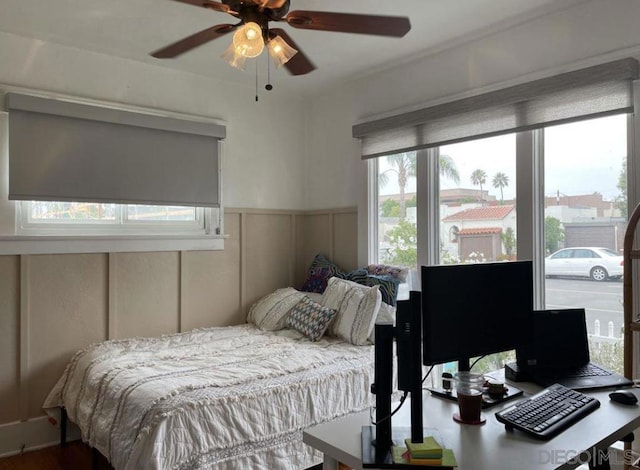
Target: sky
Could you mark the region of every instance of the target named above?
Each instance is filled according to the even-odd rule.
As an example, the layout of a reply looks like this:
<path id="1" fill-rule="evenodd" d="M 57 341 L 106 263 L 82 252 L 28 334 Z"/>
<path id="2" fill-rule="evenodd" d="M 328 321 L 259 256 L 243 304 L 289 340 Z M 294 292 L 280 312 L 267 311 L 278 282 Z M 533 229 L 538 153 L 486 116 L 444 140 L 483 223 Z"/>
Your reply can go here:
<path id="1" fill-rule="evenodd" d="M 626 115 L 619 115 L 586 121 L 550 127 L 545 130 L 545 195 L 571 195 L 601 193 L 606 200 L 613 200 L 618 194 L 617 183 L 627 151 L 626 128 Z M 500 200 L 500 190 L 491 186 L 492 177 L 498 172 L 505 173 L 509 179 L 509 186 L 503 189 L 505 199 L 515 198 L 515 135 L 506 135 L 441 147 L 440 152 L 454 159 L 460 175 L 460 185 L 446 179 L 441 179 L 441 189 L 459 187 L 480 189 L 472 184 L 470 177 L 473 170 L 482 169 L 487 175 L 487 182 L 482 188 Z M 398 194 L 397 178 L 390 172 L 389 184 L 380 190 L 381 194 Z M 415 177 L 411 179 L 406 189 L 407 193 L 415 192 Z M 380 161 L 381 172 L 389 166 L 384 157 Z"/>

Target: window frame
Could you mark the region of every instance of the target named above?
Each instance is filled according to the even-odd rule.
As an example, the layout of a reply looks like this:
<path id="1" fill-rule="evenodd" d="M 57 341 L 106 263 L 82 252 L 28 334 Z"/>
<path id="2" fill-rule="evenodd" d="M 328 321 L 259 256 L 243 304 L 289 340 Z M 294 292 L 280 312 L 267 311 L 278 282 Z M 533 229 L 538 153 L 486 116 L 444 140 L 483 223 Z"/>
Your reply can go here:
<path id="1" fill-rule="evenodd" d="M 544 291 L 544 166 L 544 128 L 516 133 L 516 209 L 521 216 L 517 220 L 518 242 L 517 250 L 520 259 L 532 259 L 534 270 L 534 309 L 543 309 L 545 304 Z M 439 147 L 418 151 L 417 168 L 417 199 L 418 207 L 426 208 L 418 212 L 424 216 L 418 218 L 418 261 L 417 266 L 437 263 L 433 250 L 434 240 L 437 240 L 440 232 L 438 225 L 439 221 L 433 201 L 438 198 L 438 161 Z M 640 165 L 635 164 L 634 137 L 640 134 L 640 125 L 634 118 L 633 114 L 627 114 L 627 143 L 629 150 L 627 154 L 627 199 L 629 207 L 634 207 L 640 186 Z M 377 190 L 369 190 L 366 202 L 368 208 L 367 233 L 377 230 Z M 377 186 L 377 157 L 365 160 L 364 164 L 368 170 L 368 184 L 370 188 Z M 370 253 L 377 252 L 377 238 L 369 237 L 366 241 Z M 636 102 L 638 95 L 640 85 L 636 84 Z M 364 261 L 373 262 L 378 261 L 371 258 Z"/>
<path id="2" fill-rule="evenodd" d="M 83 236 L 87 237 L 100 236 L 136 235 L 140 236 L 171 235 L 187 236 L 192 235 L 206 235 L 211 233 L 212 219 L 218 215 L 218 209 L 198 207 L 194 208 L 196 216 L 194 220 L 188 221 L 137 220 L 128 218 L 128 210 L 131 205 L 121 204 L 115 204 L 115 219 L 109 220 L 45 219 L 41 221 L 34 221 L 30 216 L 33 201 L 16 201 L 16 235 L 21 236 Z"/>

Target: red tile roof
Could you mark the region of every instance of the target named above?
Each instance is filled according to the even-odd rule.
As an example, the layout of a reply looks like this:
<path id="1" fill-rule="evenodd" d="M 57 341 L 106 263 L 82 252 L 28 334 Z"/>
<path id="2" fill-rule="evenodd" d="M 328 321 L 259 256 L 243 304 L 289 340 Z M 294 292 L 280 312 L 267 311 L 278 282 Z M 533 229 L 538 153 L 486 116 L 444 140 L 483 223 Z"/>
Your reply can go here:
<path id="1" fill-rule="evenodd" d="M 514 205 L 503 205 L 501 206 L 488 206 L 468 209 L 453 214 L 443 219 L 444 221 L 465 220 L 499 220 L 503 219 L 514 209 Z"/>
<path id="2" fill-rule="evenodd" d="M 471 228 L 463 229 L 459 230 L 458 235 L 480 235 L 495 234 L 502 233 L 502 228 L 498 227 L 480 227 L 478 228 Z"/>

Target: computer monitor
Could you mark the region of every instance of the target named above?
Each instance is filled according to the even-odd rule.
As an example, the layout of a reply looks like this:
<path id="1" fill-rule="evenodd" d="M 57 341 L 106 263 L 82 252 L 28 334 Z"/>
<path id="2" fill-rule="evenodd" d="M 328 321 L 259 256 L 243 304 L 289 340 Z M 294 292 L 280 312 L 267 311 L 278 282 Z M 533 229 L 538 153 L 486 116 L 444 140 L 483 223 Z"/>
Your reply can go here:
<path id="1" fill-rule="evenodd" d="M 425 266 L 421 268 L 423 347 L 423 363 L 429 366 L 458 360 L 458 370 L 469 370 L 469 358 L 515 349 L 521 343 L 528 328 L 533 308 L 533 278 L 531 261 L 515 261 L 471 264 Z"/>

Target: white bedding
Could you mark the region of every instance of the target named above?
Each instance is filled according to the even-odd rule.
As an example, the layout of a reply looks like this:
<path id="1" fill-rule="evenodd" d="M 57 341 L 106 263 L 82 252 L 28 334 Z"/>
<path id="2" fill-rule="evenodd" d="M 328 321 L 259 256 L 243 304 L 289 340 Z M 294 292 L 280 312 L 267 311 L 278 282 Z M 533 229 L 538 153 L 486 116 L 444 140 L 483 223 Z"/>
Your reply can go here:
<path id="1" fill-rule="evenodd" d="M 60 406 L 65 406 L 70 420 L 79 426 L 84 440 L 108 458 L 116 470 L 147 469 L 303 469 L 322 462 L 322 456 L 302 442 L 302 431 L 310 426 L 367 408 L 374 403 L 369 387 L 373 380 L 373 346 L 356 346 L 328 337 L 313 344 L 294 331 L 265 332 L 249 324 L 243 326 L 204 329 L 161 337 L 109 341 L 97 344 L 76 353 L 62 376 L 45 401 L 44 409 L 54 415 Z"/>

